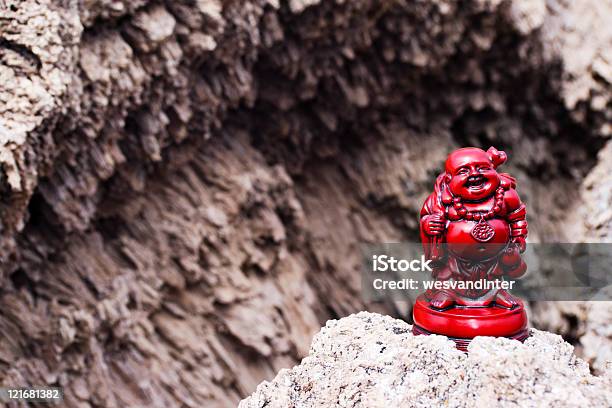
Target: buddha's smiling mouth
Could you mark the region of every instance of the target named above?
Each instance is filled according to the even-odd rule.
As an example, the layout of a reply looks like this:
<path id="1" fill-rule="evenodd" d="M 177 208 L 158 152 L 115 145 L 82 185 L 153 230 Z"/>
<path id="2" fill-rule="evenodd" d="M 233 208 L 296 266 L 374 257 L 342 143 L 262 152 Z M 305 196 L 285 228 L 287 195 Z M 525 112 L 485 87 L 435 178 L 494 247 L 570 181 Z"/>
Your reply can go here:
<path id="1" fill-rule="evenodd" d="M 471 189 L 478 190 L 484 187 L 486 180 L 485 176 L 480 175 L 476 175 L 478 176 L 469 176 L 465 184 L 467 188 Z"/>

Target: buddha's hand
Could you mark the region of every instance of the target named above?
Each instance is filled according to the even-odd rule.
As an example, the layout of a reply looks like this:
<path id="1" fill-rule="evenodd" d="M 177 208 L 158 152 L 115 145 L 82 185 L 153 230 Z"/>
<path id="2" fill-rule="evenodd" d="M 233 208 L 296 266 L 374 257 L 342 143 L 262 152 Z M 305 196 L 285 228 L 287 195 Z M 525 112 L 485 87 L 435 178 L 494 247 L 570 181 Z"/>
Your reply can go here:
<path id="1" fill-rule="evenodd" d="M 516 245 L 521 253 L 524 253 L 526 249 L 526 241 L 524 236 L 518 236 L 512 238 L 512 242 Z"/>
<path id="2" fill-rule="evenodd" d="M 437 213 L 431 214 L 423 217 L 422 222 L 423 227 L 426 234 L 431 236 L 435 236 L 442 235 L 445 229 L 446 225 L 446 220 L 443 214 Z"/>

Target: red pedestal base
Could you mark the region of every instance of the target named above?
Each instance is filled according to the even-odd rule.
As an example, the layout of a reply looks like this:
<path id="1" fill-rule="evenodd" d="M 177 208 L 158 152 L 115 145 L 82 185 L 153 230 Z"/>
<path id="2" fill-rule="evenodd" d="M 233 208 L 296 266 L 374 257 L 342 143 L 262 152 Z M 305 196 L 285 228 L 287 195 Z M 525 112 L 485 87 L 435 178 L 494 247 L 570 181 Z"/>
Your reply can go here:
<path id="1" fill-rule="evenodd" d="M 414 326 L 413 333 L 419 335 L 437 334 L 446 336 L 454 340 L 459 350 L 466 351 L 469 343 L 475 336 L 483 336 L 504 337 L 524 341 L 528 336 L 527 317 L 522 303 L 512 309 L 503 308 L 494 304 L 484 307 L 457 306 L 444 310 L 433 309 L 423 294 L 417 298 L 413 311 Z"/>

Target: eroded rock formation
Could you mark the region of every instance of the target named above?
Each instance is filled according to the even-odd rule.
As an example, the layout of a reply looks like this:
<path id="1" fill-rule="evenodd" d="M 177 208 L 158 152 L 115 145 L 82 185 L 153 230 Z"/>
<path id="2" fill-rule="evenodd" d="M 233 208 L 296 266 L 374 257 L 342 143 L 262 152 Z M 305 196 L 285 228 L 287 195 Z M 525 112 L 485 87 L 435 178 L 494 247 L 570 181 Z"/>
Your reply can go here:
<path id="1" fill-rule="evenodd" d="M 568 225 L 582 225 L 584 218 L 567 218 L 590 206 L 609 208 L 605 177 L 589 176 L 608 163 L 609 148 L 601 150 L 610 135 L 610 2 L 478 1 L 249 1 L 188 0 L 172 1 L 4 1 L 0 1 L 0 280 L 0 381 L 11 385 L 52 384 L 64 387 L 67 406 L 230 406 L 283 367 L 291 366 L 307 353 L 311 337 L 325 320 L 368 308 L 407 316 L 399 305 L 364 305 L 359 292 L 360 243 L 417 239 L 417 212 L 447 152 L 460 144 L 493 145 L 507 150 L 531 213 L 531 239 L 562 239 Z M 589 218 L 585 230 L 608 237 L 610 218 Z"/>

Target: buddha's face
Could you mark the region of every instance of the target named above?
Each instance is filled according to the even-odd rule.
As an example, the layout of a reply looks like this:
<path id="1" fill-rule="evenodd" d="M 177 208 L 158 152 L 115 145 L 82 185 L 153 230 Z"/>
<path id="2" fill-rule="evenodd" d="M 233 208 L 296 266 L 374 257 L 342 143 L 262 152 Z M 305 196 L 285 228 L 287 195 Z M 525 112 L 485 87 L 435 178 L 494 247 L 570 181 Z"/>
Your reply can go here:
<path id="1" fill-rule="evenodd" d="M 481 201 L 493 195 L 500 184 L 500 177 L 486 152 L 480 149 L 474 148 L 460 149 L 450 154 L 446 162 L 447 183 L 452 194 L 456 197 L 460 197 L 464 200 L 469 201 Z"/>

